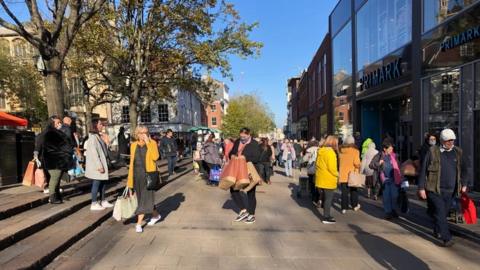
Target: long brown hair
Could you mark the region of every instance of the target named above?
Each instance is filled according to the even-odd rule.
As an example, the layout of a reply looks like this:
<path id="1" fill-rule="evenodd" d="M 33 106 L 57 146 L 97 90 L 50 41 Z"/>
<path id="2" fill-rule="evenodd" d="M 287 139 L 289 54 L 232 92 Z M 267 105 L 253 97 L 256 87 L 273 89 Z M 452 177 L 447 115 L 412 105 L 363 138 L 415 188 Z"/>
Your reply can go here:
<path id="1" fill-rule="evenodd" d="M 323 145 L 323 147 L 330 147 L 334 149 L 334 151 L 338 152 L 338 137 L 334 135 L 329 135 L 326 139 Z"/>

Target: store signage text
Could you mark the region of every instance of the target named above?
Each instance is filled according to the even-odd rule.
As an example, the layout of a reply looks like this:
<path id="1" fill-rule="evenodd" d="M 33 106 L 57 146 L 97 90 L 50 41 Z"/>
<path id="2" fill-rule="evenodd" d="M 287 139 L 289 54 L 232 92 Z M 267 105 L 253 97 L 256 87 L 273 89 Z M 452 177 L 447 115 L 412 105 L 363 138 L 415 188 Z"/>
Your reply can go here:
<path id="1" fill-rule="evenodd" d="M 387 81 L 390 81 L 398 78 L 402 76 L 402 72 L 401 65 L 403 59 L 399 58 L 394 61 L 379 68 L 378 69 L 364 75 L 359 81 L 363 90 L 381 85 L 382 84 Z"/>
<path id="2" fill-rule="evenodd" d="M 450 37 L 443 42 L 441 44 L 441 51 L 446 51 L 462 45 L 466 43 L 470 42 L 475 39 L 480 38 L 480 25 L 468 29 L 461 33 L 453 36 L 454 37 Z"/>

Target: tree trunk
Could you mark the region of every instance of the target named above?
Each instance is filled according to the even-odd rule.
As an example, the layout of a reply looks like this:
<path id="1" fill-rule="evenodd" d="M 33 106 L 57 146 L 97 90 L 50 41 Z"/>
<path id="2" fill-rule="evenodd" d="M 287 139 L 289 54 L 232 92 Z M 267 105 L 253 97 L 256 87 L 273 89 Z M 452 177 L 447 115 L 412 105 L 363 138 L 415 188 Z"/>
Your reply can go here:
<path id="1" fill-rule="evenodd" d="M 46 96 L 48 112 L 49 116 L 56 115 L 62 117 L 64 113 L 64 95 L 63 86 L 62 65 L 58 57 L 54 57 L 51 60 L 45 61 L 46 71 L 46 75 L 44 78 L 46 92 Z"/>
<path id="2" fill-rule="evenodd" d="M 92 107 L 89 101 L 89 96 L 87 95 L 85 99 L 85 130 L 86 136 L 88 134 L 91 128 L 92 118 Z"/>
<path id="3" fill-rule="evenodd" d="M 131 134 L 133 135 L 138 123 L 138 110 L 137 110 L 140 91 L 141 86 L 140 85 L 140 80 L 134 80 L 131 85 L 132 89 L 132 94 L 130 98 L 129 110 L 129 114 L 131 129 Z"/>

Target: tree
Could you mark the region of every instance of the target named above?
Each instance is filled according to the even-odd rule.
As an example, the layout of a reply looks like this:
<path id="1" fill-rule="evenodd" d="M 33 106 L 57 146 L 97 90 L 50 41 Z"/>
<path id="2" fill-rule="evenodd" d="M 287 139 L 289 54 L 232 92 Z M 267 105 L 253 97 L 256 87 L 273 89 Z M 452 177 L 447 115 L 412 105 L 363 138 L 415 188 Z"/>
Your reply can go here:
<path id="1" fill-rule="evenodd" d="M 20 115 L 28 119 L 30 123 L 41 123 L 47 116 L 47 106 L 46 101 L 42 93 L 42 87 L 40 83 L 41 79 L 40 76 L 33 66 L 26 63 L 19 63 L 15 62 L 9 57 L 0 52 L 0 94 L 8 98 L 12 110 L 22 109 Z"/>
<path id="2" fill-rule="evenodd" d="M 222 130 L 223 134 L 228 137 L 234 137 L 238 136 L 239 130 L 244 127 L 250 128 L 254 136 L 260 133 L 269 132 L 275 128 L 273 117 L 273 115 L 266 106 L 260 99 L 260 98 L 254 95 L 242 95 L 231 99 L 229 103 L 227 116 L 224 116 Z"/>
<path id="3" fill-rule="evenodd" d="M 102 7 L 106 0 L 79 0 L 75 1 L 67 0 L 46 0 L 46 6 L 50 13 L 49 16 L 44 16 L 39 10 L 37 0 L 26 0 L 25 2 L 31 21 L 27 23 L 22 23 L 4 0 L 0 0 L 0 5 L 6 13 L 8 18 L 0 18 L 0 25 L 17 33 L 21 36 L 36 48 L 44 62 L 45 68 L 43 73 L 48 103 L 48 113 L 62 115 L 64 111 L 64 104 L 63 81 L 64 62 L 74 39 L 81 27 Z"/>
<path id="4" fill-rule="evenodd" d="M 129 112 L 132 130 L 137 126 L 138 112 L 153 101 L 165 98 L 171 98 L 176 89 L 194 91 L 202 98 L 208 101 L 211 96 L 209 84 L 201 79 L 202 75 L 213 70 L 217 70 L 225 76 L 230 76 L 230 66 L 228 57 L 233 54 L 242 57 L 246 57 L 259 54 L 261 43 L 250 41 L 248 35 L 257 24 L 248 25 L 240 22 L 240 18 L 232 5 L 224 1 L 208 0 L 194 0 L 130 1 L 114 1 L 104 8 L 114 12 L 113 18 L 100 20 L 103 27 L 107 28 L 115 39 L 112 43 L 116 48 L 102 48 L 96 52 L 106 58 L 110 69 L 109 75 L 104 78 L 105 84 L 121 94 L 129 103 Z"/>

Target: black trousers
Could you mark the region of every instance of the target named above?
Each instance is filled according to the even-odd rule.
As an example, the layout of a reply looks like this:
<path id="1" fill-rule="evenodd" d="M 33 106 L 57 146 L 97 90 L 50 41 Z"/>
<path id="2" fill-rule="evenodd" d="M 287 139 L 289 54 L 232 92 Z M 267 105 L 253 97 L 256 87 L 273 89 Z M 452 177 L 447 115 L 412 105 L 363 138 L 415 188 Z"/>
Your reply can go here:
<path id="1" fill-rule="evenodd" d="M 309 181 L 309 188 L 311 193 L 312 201 L 314 202 L 318 202 L 320 199 L 320 193 L 318 189 L 316 188 L 315 183 L 315 175 L 310 175 L 309 173 L 308 177 Z"/>
<path id="2" fill-rule="evenodd" d="M 342 210 L 347 210 L 349 205 L 349 198 L 350 200 L 350 204 L 352 208 L 356 207 L 358 204 L 358 189 L 354 187 L 348 187 L 348 183 L 342 183 L 340 184 L 341 192 L 341 206 Z"/>
<path id="3" fill-rule="evenodd" d="M 432 208 L 434 224 L 434 232 L 439 233 L 444 241 L 448 241 L 452 239 L 449 229 L 447 219 L 451 204 L 453 195 L 453 191 L 449 192 L 441 192 L 441 194 L 427 191 L 427 199 L 430 203 Z"/>
<path id="4" fill-rule="evenodd" d="M 249 214 L 251 215 L 255 215 L 257 201 L 256 200 L 256 186 L 246 193 L 246 194 L 246 202 L 242 195 L 243 194 L 245 194 L 245 193 L 238 190 L 234 190 L 233 188 L 230 188 L 230 192 L 234 201 L 240 209 L 241 210 L 246 209 Z"/>
<path id="5" fill-rule="evenodd" d="M 257 166 L 259 175 L 265 182 L 269 182 L 270 181 L 271 171 L 270 162 L 261 162 L 257 164 Z"/>

